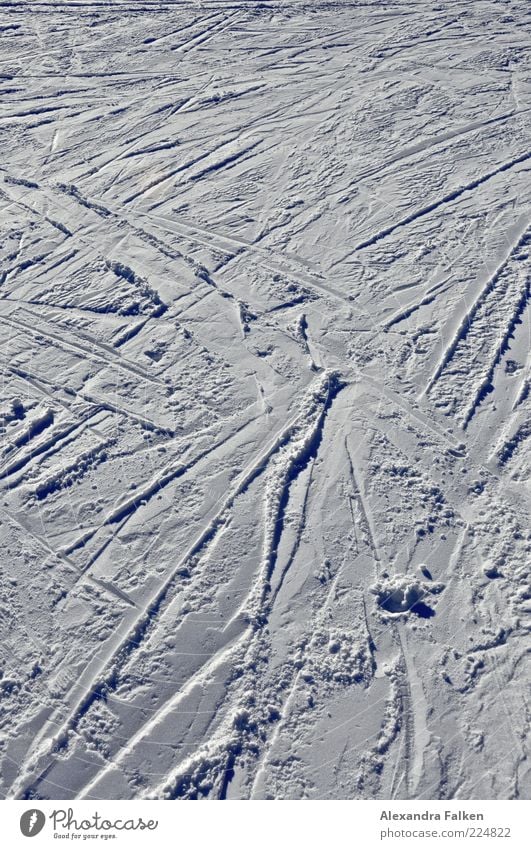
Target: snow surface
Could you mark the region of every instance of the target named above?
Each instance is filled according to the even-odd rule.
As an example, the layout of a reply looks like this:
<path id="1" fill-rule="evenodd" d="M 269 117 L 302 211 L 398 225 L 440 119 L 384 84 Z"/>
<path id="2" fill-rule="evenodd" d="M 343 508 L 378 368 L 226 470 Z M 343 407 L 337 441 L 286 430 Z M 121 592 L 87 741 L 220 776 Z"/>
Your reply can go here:
<path id="1" fill-rule="evenodd" d="M 530 8 L 526 0 L 368 0 L 356 2 L 13 1 L 0 6 L 1 395 L 1 794 L 19 798 L 313 799 L 318 798 L 516 798 L 530 795 L 526 750 L 529 629 L 530 383 Z"/>

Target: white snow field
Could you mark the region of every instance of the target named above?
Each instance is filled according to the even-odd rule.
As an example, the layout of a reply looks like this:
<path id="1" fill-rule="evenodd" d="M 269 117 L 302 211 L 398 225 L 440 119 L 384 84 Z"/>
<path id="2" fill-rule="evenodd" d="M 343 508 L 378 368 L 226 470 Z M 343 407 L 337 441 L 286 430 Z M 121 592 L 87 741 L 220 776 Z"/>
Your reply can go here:
<path id="1" fill-rule="evenodd" d="M 530 4 L 524 0 L 326 0 L 5 1 L 0 6 L 0 73 L 1 575 L 1 795 L 6 798 L 59 799 L 517 799 L 531 795 L 526 743 L 529 672 L 530 355 L 531 137 Z"/>

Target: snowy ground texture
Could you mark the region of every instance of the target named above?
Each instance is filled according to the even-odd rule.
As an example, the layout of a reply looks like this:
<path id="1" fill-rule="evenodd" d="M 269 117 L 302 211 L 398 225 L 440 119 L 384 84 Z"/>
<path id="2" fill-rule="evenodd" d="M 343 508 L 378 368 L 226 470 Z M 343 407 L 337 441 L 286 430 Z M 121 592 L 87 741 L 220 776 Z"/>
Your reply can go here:
<path id="1" fill-rule="evenodd" d="M 320 798 L 521 798 L 530 796 L 525 713 L 529 614 L 530 411 L 531 79 L 529 60 L 530 7 L 527 0 L 363 0 L 352 2 L 155 2 L 3 2 L 0 14 L 1 393 L 1 794 L 19 798 L 309 799 Z"/>

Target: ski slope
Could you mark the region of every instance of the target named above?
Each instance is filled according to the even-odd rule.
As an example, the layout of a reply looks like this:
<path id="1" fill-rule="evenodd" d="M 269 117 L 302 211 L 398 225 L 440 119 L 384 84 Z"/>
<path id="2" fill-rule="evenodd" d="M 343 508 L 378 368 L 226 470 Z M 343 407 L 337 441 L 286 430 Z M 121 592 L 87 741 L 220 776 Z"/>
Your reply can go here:
<path id="1" fill-rule="evenodd" d="M 531 10 L 526 0 L 266 0 L 14 1 L 0 5 L 0 321 L 2 362 L 0 488 L 0 794 L 17 799 L 529 799 L 528 722 L 530 444 Z"/>

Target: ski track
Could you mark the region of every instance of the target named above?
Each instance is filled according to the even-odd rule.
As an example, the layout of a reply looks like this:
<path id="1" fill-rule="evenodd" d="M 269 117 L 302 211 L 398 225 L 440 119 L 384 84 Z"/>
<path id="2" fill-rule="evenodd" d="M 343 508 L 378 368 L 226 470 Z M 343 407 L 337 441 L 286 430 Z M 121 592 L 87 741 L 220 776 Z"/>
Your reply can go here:
<path id="1" fill-rule="evenodd" d="M 0 125 L 4 154 L 0 172 L 0 324 L 2 328 L 0 628 L 3 634 L 0 792 L 4 798 L 298 799 L 371 798 L 469 798 L 529 798 L 525 768 L 524 656 L 528 647 L 528 530 L 530 463 L 530 163 L 529 10 L 525 1 L 353 4 L 347 0 L 105 3 L 5 3 L 0 9 Z"/>

